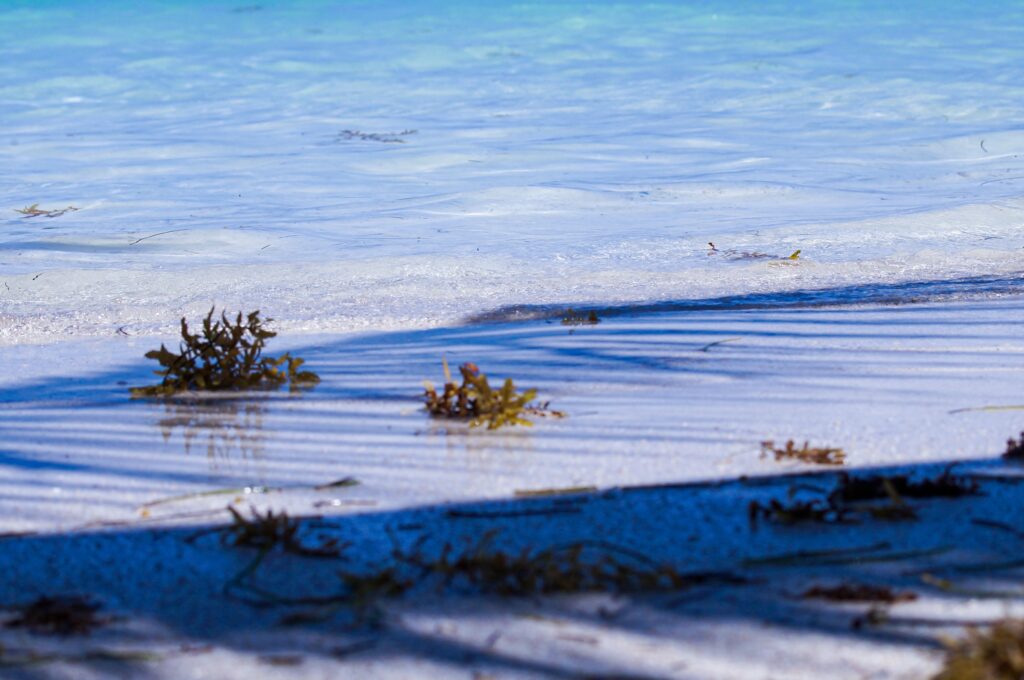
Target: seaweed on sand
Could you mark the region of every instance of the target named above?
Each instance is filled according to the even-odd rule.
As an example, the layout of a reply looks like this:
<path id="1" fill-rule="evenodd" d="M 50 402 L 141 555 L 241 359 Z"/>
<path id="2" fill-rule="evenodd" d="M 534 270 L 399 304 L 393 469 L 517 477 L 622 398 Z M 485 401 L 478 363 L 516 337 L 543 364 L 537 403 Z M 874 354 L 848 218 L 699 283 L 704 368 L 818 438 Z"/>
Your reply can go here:
<path id="1" fill-rule="evenodd" d="M 1018 461 L 1024 461 L 1024 432 L 1021 432 L 1019 440 L 1012 437 L 1008 439 L 1006 450 L 1003 455 L 1003 458 L 1007 460 Z"/>
<path id="2" fill-rule="evenodd" d="M 776 499 L 770 499 L 767 504 L 763 504 L 758 501 L 752 501 L 748 506 L 748 519 L 751 527 L 756 527 L 759 520 L 763 519 L 774 523 L 787 524 L 795 524 L 808 522 L 834 524 L 848 521 L 848 512 L 845 508 L 831 504 L 821 499 L 813 499 L 806 501 L 798 501 L 792 502 L 787 505 Z"/>
<path id="3" fill-rule="evenodd" d="M 731 260 L 760 260 L 765 259 L 777 262 L 798 261 L 802 250 L 798 249 L 794 251 L 788 256 L 782 256 L 774 255 L 758 251 L 752 251 L 732 249 L 721 250 L 712 242 L 708 242 L 709 249 L 706 255 L 711 256 L 719 255 Z"/>
<path id="4" fill-rule="evenodd" d="M 86 597 L 74 595 L 65 596 L 41 597 L 18 609 L 16 617 L 3 624 L 10 628 L 24 628 L 33 633 L 68 636 L 89 634 L 95 629 L 108 623 L 110 619 L 97 616 L 101 604 Z"/>
<path id="5" fill-rule="evenodd" d="M 42 216 L 49 218 L 59 217 L 69 212 L 78 211 L 79 209 L 70 205 L 62 209 L 47 210 L 39 208 L 39 204 L 35 203 L 25 208 L 15 210 L 15 212 L 22 214 L 24 218 L 30 218 Z"/>
<path id="6" fill-rule="evenodd" d="M 400 132 L 374 133 L 369 133 L 358 130 L 344 129 L 337 136 L 338 141 L 347 140 L 370 141 L 384 143 L 407 143 L 403 137 L 416 134 L 418 130 L 412 129 L 405 129 Z"/>
<path id="7" fill-rule="evenodd" d="M 637 592 L 674 591 L 713 582 L 732 584 L 745 583 L 745 579 L 729 572 L 683 572 L 668 564 L 659 563 L 633 550 L 601 541 L 583 541 L 541 549 L 525 548 L 517 552 L 499 550 L 493 545 L 497 531 L 488 531 L 477 541 L 457 552 L 447 543 L 436 556 L 426 555 L 422 548 L 423 541 L 405 550 L 396 547 L 392 554 L 392 564 L 364 572 L 339 571 L 342 587 L 338 593 L 305 597 L 281 597 L 246 582 L 255 570 L 249 568 L 232 581 L 238 593 L 256 605 L 352 606 L 363 620 L 381 600 L 403 596 L 413 589 L 433 585 L 439 590 L 452 588 L 505 597 L 602 592 L 632 593 Z M 317 616 L 324 610 L 285 617 L 294 623 L 304 622 L 308 615 Z"/>
<path id="8" fill-rule="evenodd" d="M 875 519 L 892 521 L 915 520 L 919 518 L 915 509 L 906 503 L 890 481 L 886 479 L 883 483 L 889 502 L 882 504 L 873 504 L 865 506 L 864 510 Z"/>
<path id="9" fill-rule="evenodd" d="M 853 583 L 842 583 L 834 586 L 813 586 L 804 591 L 800 597 L 807 599 L 821 599 L 836 602 L 880 602 L 889 604 L 913 601 L 918 597 L 915 593 L 908 591 L 896 591 L 889 587 L 869 584 Z"/>
<path id="10" fill-rule="evenodd" d="M 773 453 L 775 461 L 786 460 L 795 460 L 808 463 L 839 466 L 844 464 L 846 455 L 843 449 L 831 447 L 811 447 L 808 441 L 805 441 L 802 448 L 796 448 L 794 441 L 790 438 L 782 448 L 776 447 L 773 440 L 768 440 L 761 442 L 761 452 L 762 458 Z"/>
<path id="11" fill-rule="evenodd" d="M 596 311 L 592 310 L 587 313 L 569 308 L 566 312 L 561 321 L 562 325 L 570 326 L 593 325 L 598 325 L 601 321 Z"/>
<path id="12" fill-rule="evenodd" d="M 959 498 L 980 493 L 978 482 L 955 476 L 949 467 L 943 473 L 931 478 L 913 480 L 907 475 L 885 476 L 880 475 L 852 476 L 843 472 L 835 489 L 826 496 L 807 500 L 791 501 L 787 504 L 773 498 L 766 503 L 752 501 L 748 507 L 748 519 L 753 528 L 761 519 L 780 524 L 793 524 L 809 522 L 833 524 L 855 521 L 864 517 L 886 521 L 902 521 L 918 519 L 917 510 L 905 501 L 905 497 L 918 499 L 935 498 Z M 790 498 L 796 494 L 797 486 L 790 489 Z M 872 501 L 886 500 L 883 504 Z"/>
<path id="13" fill-rule="evenodd" d="M 438 417 L 468 420 L 471 427 L 486 425 L 488 430 L 494 430 L 506 425 L 532 426 L 532 422 L 526 418 L 527 415 L 561 417 L 565 416 L 562 412 L 549 409 L 546 404 L 536 405 L 532 403 L 536 395 L 535 388 L 518 393 L 511 378 L 507 378 L 501 388 L 496 389 L 491 386 L 486 375 L 473 363 L 465 363 L 459 367 L 463 382 L 459 386 L 453 380 L 446 360 L 442 360 L 445 374 L 445 384 L 440 394 L 429 381 L 425 381 L 424 397 L 426 409 L 431 416 Z"/>
<path id="14" fill-rule="evenodd" d="M 256 508 L 251 508 L 251 519 L 246 518 L 232 507 L 228 505 L 227 510 L 232 514 L 233 523 L 221 531 L 221 542 L 227 545 L 255 548 L 265 553 L 277 547 L 286 552 L 311 557 L 338 557 L 345 546 L 333 539 L 329 539 L 316 546 L 309 546 L 302 543 L 298 536 L 300 526 L 298 521 L 288 516 L 285 512 L 275 513 L 269 509 L 262 516 Z"/>
<path id="15" fill-rule="evenodd" d="M 417 548 L 410 552 L 395 551 L 396 564 L 367 574 L 341 573 L 346 592 L 342 599 L 360 609 L 366 610 L 382 599 L 401 596 L 418 586 L 434 583 L 438 590 L 453 587 L 503 597 L 525 597 L 541 595 L 567 595 L 591 592 L 631 593 L 676 591 L 711 582 L 735 584 L 747 582 L 742 577 L 726 572 L 685 573 L 668 564 L 657 563 L 643 555 L 622 547 L 602 542 L 580 542 L 538 550 L 526 548 L 518 552 L 507 552 L 496 549 L 492 545 L 497 532 L 491 531 L 457 554 L 446 544 L 438 557 L 427 558 Z"/>
<path id="16" fill-rule="evenodd" d="M 840 475 L 839 484 L 829 497 L 833 502 L 846 503 L 891 498 L 895 494 L 901 497 L 918 498 L 957 498 L 980 493 L 979 485 L 976 481 L 954 475 L 950 466 L 936 477 L 914 480 L 908 475 L 866 475 L 854 477 L 846 473 Z"/>
<path id="17" fill-rule="evenodd" d="M 932 680 L 1006 680 L 1024 677 L 1024 620 L 1016 619 L 1003 619 L 984 631 L 969 627 L 966 639 L 949 645 L 943 669 Z"/>
<path id="18" fill-rule="evenodd" d="M 292 391 L 315 386 L 320 378 L 313 372 L 300 370 L 304 360 L 286 353 L 276 358 L 262 356 L 266 342 L 277 335 L 266 328 L 258 310 L 245 315 L 239 312 L 233 321 L 224 311 L 219 319 L 214 320 L 214 308 L 204 318 L 200 333 L 191 333 L 185 318 L 181 319 L 181 341 L 178 354 L 164 347 L 145 353 L 147 358 L 158 361 L 162 368 L 153 372 L 163 379 L 158 385 L 131 388 L 132 397 L 169 397 L 181 392 L 194 390 L 227 391 L 258 389 L 276 389 L 287 383 Z"/>
<path id="19" fill-rule="evenodd" d="M 499 551 L 492 546 L 496 532 L 491 530 L 476 543 L 454 556 L 450 545 L 446 545 L 438 557 L 427 560 L 416 554 L 404 556 L 403 561 L 420 569 L 425 576 L 436 576 L 440 578 L 439 588 L 461 583 L 477 591 L 504 596 L 520 596 L 561 593 L 566 594 L 597 591 L 633 592 L 680 589 L 693 581 L 692 575 L 683 574 L 671 566 L 656 563 L 644 556 L 614 545 L 582 542 L 540 550 L 524 549 L 516 553 Z"/>

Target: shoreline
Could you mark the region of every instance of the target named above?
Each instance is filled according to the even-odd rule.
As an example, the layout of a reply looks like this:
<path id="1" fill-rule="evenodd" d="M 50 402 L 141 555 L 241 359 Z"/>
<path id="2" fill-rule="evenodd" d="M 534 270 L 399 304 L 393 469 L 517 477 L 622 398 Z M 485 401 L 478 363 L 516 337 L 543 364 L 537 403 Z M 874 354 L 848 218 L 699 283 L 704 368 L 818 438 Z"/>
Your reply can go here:
<path id="1" fill-rule="evenodd" d="M 219 677 L 329 677 L 343 670 L 369 677 L 407 677 L 411 672 L 461 678 L 474 671 L 504 678 L 629 672 L 638 677 L 768 677 L 784 666 L 796 677 L 858 677 L 851 668 L 885 677 L 918 677 L 937 669 L 939 638 L 959 633 L 963 610 L 978 624 L 1020 609 L 1021 596 L 963 598 L 906 576 L 907 569 L 957 574 L 963 565 L 994 563 L 1016 551 L 999 530 L 971 524 L 972 518 L 1012 518 L 1024 485 L 981 478 L 984 495 L 916 502 L 917 521 L 790 527 L 748 523 L 750 501 L 785 500 L 793 487 L 830 487 L 839 472 L 935 475 L 952 460 L 956 475 L 1018 475 L 998 458 L 1007 438 L 1022 430 L 1020 412 L 958 409 L 1017 404 L 1024 364 L 1022 295 L 908 305 L 718 310 L 612 316 L 591 327 L 529 322 L 365 335 L 275 338 L 268 350 L 302 356 L 324 382 L 303 396 L 171 404 L 130 401 L 126 388 L 147 382 L 149 338 L 119 339 L 115 358 L 106 340 L 11 348 L 0 417 L 3 440 L 0 497 L 6 582 L 0 597 L 8 606 L 49 590 L 94 595 L 120 621 L 88 638 L 55 640 L 8 630 L 0 634 L 5 649 L 46 649 L 66 655 L 101 647 L 158 650 L 160 661 L 43 664 L 32 677 L 56 677 L 68 670 L 149 678 L 213 672 Z M 508 600 L 422 593 L 385 603 L 384 632 L 353 626 L 344 607 L 319 622 L 283 629 L 277 624 L 290 608 L 257 609 L 224 596 L 224 585 L 252 556 L 224 545 L 209 530 L 228 525 L 227 503 L 303 517 L 302 536 L 333 536 L 353 543 L 339 564 L 274 553 L 268 577 L 278 593 L 328 592 L 339 567 L 356 571 L 384 564 L 393 539 L 407 547 L 426 535 L 431 551 L 445 541 L 462 546 L 495 526 L 503 532 L 495 546 L 508 551 L 591 537 L 629 546 L 690 571 L 735 571 L 762 584 L 710 583 L 673 595 L 578 595 Z M 489 434 L 426 418 L 416 397 L 421 379 L 440 380 L 442 353 L 450 362 L 475 361 L 493 378 L 512 377 L 569 417 Z M 848 624 L 871 607 L 796 604 L 791 595 L 800 584 L 860 579 L 914 590 L 919 600 L 886 608 L 889 619 L 853 631 Z M 789 439 L 845 448 L 847 466 L 827 469 L 760 458 L 758 442 Z M 771 571 L 743 566 L 744 561 L 810 550 L 837 550 L 883 544 L 889 546 L 843 566 L 814 564 Z M 969 591 L 1014 593 L 1012 576 L 995 574 L 956 582 Z M 358 486 L 315 489 L 350 476 Z M 511 649 L 489 640 L 493 634 L 519 640 Z M 35 364 L 49 369 L 32 380 L 26 374 Z"/>

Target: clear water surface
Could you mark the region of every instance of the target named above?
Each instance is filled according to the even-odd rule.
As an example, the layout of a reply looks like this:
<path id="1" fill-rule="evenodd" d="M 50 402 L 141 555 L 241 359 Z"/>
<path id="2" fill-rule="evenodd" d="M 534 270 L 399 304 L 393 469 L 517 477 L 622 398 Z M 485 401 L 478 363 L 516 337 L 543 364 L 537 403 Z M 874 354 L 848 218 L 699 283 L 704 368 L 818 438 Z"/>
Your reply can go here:
<path id="1" fill-rule="evenodd" d="M 508 2 L 366 2 L 249 0 L 147 3 L 6 0 L 0 11 L 0 343 L 47 341 L 126 328 L 135 333 L 166 332 L 178 316 L 218 305 L 263 308 L 285 328 L 327 331 L 446 324 L 511 305 L 642 303 L 1014 274 L 1024 268 L 1024 4 L 1013 2 Z M 79 207 L 61 216 L 25 218 L 13 211 L 37 203 L 44 209 Z M 787 254 L 801 249 L 799 262 L 772 260 Z"/>

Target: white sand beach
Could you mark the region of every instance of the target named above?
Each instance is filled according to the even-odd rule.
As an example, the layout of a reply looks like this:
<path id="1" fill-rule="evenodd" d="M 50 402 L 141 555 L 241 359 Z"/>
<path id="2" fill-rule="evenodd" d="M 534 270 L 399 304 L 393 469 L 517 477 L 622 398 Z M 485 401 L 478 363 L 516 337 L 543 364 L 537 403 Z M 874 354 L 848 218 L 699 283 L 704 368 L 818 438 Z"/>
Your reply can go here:
<path id="1" fill-rule="evenodd" d="M 46 639 L 13 629 L 2 632 L 5 658 L 40 654 L 40 662 L 4 670 L 12 677 L 468 677 L 926 677 L 939 667 L 942 638 L 1020 610 L 1018 521 L 1023 469 L 999 460 L 1007 438 L 1020 428 L 1021 411 L 981 408 L 1018 405 L 1023 351 L 1019 296 L 937 299 L 917 304 L 765 307 L 679 311 L 604 310 L 600 325 L 572 327 L 545 321 L 468 325 L 424 331 L 297 338 L 273 346 L 303 356 L 324 382 L 309 393 L 167 404 L 126 399 L 127 385 L 145 384 L 150 361 L 110 359 L 109 340 L 7 348 L 17 370 L 5 374 L 0 423 L 4 435 L 0 514 L 3 518 L 4 602 L 21 602 L 56 592 L 95 597 L 114 620 L 87 638 Z M 693 575 L 694 583 L 670 592 L 508 597 L 482 596 L 470 586 L 423 587 L 375 603 L 372 623 L 359 619 L 337 570 L 371 573 L 391 565 L 394 547 L 436 555 L 446 543 L 463 550 L 493 530 L 495 547 L 515 553 L 584 541 L 627 550 Z M 837 484 L 836 469 L 764 458 L 758 443 L 789 438 L 845 449 L 849 474 L 936 478 L 948 467 L 979 493 L 960 498 L 906 499 L 918 518 L 899 522 L 856 515 L 848 522 L 786 525 L 747 519 L 750 502 L 825 497 Z M 427 417 L 418 399 L 421 379 L 440 380 L 440 356 L 473 361 L 495 377 L 512 376 L 569 415 L 524 428 L 486 432 Z M 216 529 L 229 524 L 228 503 L 247 514 L 249 506 L 301 517 L 301 535 L 313 545 L 329 536 L 349 545 L 335 559 L 271 552 L 241 588 L 231 583 L 259 551 L 222 544 Z M 917 595 L 915 601 L 884 606 L 800 599 L 807 588 L 845 583 L 880 584 Z M 121 337 L 118 356 L 139 357 L 155 340 Z M 315 489 L 350 476 L 359 485 Z M 850 627 L 875 607 L 877 620 Z M 298 625 L 281 625 L 288 616 L 309 617 Z"/>
<path id="2" fill-rule="evenodd" d="M 879 1 L 522 2 L 307 0 L 157 0 L 145 3 L 9 0 L 0 3 L 0 679 L 547 678 L 815 679 L 934 678 L 952 641 L 1022 613 L 1024 466 L 1002 455 L 1024 428 L 1024 7 L 1000 0 L 895 3 Z M 321 377 L 317 387 L 133 399 L 129 389 L 158 381 L 146 351 L 178 347 L 181 318 L 196 326 L 211 308 L 272 318 L 268 356 L 288 351 Z M 495 385 L 507 377 L 564 416 L 491 431 L 426 413 L 423 382 L 442 383 L 443 364 L 475 363 Z M 819 463 L 775 457 L 788 440 L 819 450 Z"/>

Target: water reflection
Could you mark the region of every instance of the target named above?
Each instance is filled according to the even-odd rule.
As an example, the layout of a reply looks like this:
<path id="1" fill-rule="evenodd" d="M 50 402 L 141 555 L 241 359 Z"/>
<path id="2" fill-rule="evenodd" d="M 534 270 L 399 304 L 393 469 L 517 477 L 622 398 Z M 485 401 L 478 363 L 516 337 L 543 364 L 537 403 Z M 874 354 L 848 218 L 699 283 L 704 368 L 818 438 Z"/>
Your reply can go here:
<path id="1" fill-rule="evenodd" d="M 180 432 L 185 453 L 190 454 L 194 447 L 198 449 L 205 445 L 206 453 L 211 462 L 236 458 L 247 459 L 258 459 L 263 457 L 266 437 L 263 430 L 264 406 L 257 402 L 222 401 L 218 402 L 169 402 L 164 405 L 166 415 L 157 422 L 165 443 L 170 443 L 176 431 Z"/>
<path id="2" fill-rule="evenodd" d="M 424 442 L 433 447 L 441 448 L 450 464 L 458 465 L 467 469 L 479 471 L 513 471 L 528 465 L 534 457 L 534 443 L 530 432 L 524 428 L 508 429 L 498 432 L 471 429 L 462 424 L 453 426 L 432 424 L 425 429 L 416 431 L 416 435 L 422 437 Z"/>

